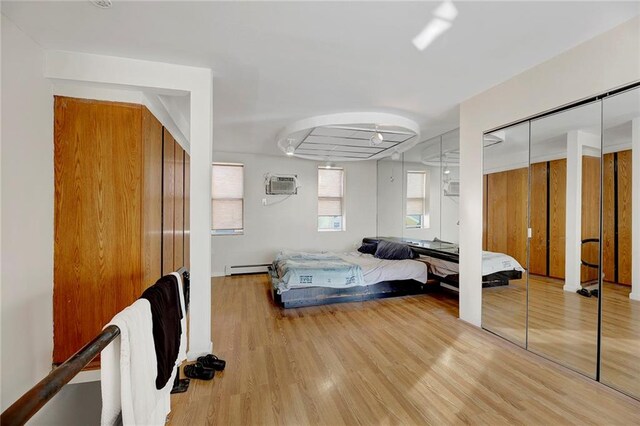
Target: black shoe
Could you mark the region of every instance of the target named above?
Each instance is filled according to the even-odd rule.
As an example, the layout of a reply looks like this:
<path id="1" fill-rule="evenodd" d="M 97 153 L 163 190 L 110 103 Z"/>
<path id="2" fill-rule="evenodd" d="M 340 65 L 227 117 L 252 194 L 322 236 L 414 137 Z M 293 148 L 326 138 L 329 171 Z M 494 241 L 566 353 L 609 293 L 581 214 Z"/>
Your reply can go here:
<path id="1" fill-rule="evenodd" d="M 590 290 L 583 288 L 579 289 L 581 290 L 577 290 L 577 293 L 581 295 L 586 297 L 590 297 L 592 296 L 591 292 L 588 291 Z"/>
<path id="2" fill-rule="evenodd" d="M 197 361 L 201 363 L 204 367 L 214 369 L 212 370 L 220 371 L 224 370 L 227 362 L 221 359 L 212 354 L 207 355 L 198 358 Z"/>

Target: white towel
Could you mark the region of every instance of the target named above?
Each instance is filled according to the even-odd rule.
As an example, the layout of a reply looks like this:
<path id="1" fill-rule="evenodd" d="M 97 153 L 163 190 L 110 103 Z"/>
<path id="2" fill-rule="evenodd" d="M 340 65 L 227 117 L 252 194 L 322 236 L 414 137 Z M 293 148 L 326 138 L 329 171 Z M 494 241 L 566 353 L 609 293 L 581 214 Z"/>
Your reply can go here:
<path id="1" fill-rule="evenodd" d="M 101 372 L 102 408 L 101 425 L 111 425 L 116 424 L 122 412 L 122 422 L 125 426 L 132 425 L 163 425 L 170 410 L 170 393 L 173 383 L 175 371 L 165 388 L 158 390 L 154 387 L 157 373 L 157 362 L 152 331 L 153 327 L 150 304 L 147 299 L 139 299 L 114 317 L 110 323 L 119 327 L 121 335 L 104 349 L 101 356 Z"/>

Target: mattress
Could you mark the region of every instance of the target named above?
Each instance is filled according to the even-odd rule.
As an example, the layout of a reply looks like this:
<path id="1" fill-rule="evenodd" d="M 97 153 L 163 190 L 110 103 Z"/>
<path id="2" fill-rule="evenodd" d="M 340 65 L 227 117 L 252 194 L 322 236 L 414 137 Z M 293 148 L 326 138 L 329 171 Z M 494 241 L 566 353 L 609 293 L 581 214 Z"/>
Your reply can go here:
<path id="1" fill-rule="evenodd" d="M 482 276 L 487 276 L 499 272 L 510 271 L 514 270 L 524 272 L 524 268 L 512 257 L 502 253 L 484 251 L 482 257 Z M 427 261 L 430 266 L 430 272 L 437 276 L 444 277 L 459 274 L 459 263 L 428 256 L 421 255 L 421 258 Z"/>
<path id="2" fill-rule="evenodd" d="M 272 273 L 273 287 L 280 293 L 296 288 L 318 287 L 345 288 L 360 286 L 366 286 L 386 281 L 415 280 L 423 283 L 427 282 L 428 270 L 427 266 L 424 262 L 413 260 L 388 260 L 375 258 L 373 255 L 356 252 L 344 253 L 296 253 L 287 251 L 280 254 L 274 263 Z M 341 279 L 325 280 L 327 272 L 322 267 L 328 260 L 338 268 L 334 272 L 343 273 L 347 270 L 354 275 L 363 278 L 349 281 Z M 283 258 L 283 253 L 287 259 L 288 266 L 287 271 L 278 266 L 278 260 Z M 341 267 L 336 261 L 336 257 L 346 264 L 351 268 Z M 311 272 L 315 275 L 310 282 L 299 277 L 309 276 Z M 304 259 L 302 263 L 296 264 L 299 259 Z"/>
<path id="3" fill-rule="evenodd" d="M 365 285 L 369 285 L 385 281 L 414 280 L 418 281 L 422 283 L 426 283 L 428 276 L 428 270 L 427 266 L 424 262 L 413 260 L 391 260 L 379 259 L 370 254 L 365 254 L 357 252 L 338 254 L 338 256 L 346 261 L 361 266 Z"/>

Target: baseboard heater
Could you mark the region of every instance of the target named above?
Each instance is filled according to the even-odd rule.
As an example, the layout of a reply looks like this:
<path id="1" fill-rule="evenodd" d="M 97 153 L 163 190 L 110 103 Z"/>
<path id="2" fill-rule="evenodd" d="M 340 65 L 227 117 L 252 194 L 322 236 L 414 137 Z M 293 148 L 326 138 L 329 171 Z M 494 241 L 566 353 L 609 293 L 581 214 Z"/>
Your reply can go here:
<path id="1" fill-rule="evenodd" d="M 225 266 L 225 276 L 235 275 L 250 274 L 264 273 L 268 272 L 268 268 L 271 264 L 255 264 L 253 265 L 235 265 L 231 266 L 229 265 Z"/>

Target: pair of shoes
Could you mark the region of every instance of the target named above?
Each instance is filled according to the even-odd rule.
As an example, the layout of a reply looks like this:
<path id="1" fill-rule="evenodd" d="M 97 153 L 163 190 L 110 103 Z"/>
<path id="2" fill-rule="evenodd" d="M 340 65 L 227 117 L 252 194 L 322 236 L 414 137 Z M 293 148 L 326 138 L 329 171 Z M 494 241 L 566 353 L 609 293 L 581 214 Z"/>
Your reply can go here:
<path id="1" fill-rule="evenodd" d="M 206 368 L 200 361 L 195 363 L 184 367 L 184 373 L 186 377 L 194 379 L 207 380 L 212 380 L 214 376 L 214 369 Z"/>
<path id="2" fill-rule="evenodd" d="M 577 293 L 583 296 L 587 297 L 591 297 L 592 295 L 592 294 L 589 290 L 585 288 L 580 288 L 582 289 L 577 290 Z"/>
<path id="3" fill-rule="evenodd" d="M 599 291 L 598 289 L 594 289 L 590 291 L 591 296 L 598 297 L 599 295 Z"/>
<path id="4" fill-rule="evenodd" d="M 204 367 L 214 369 L 212 370 L 220 371 L 224 370 L 227 362 L 223 360 L 212 354 L 207 355 L 198 358 L 197 361 L 201 363 Z"/>

